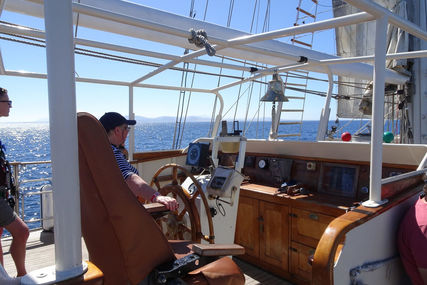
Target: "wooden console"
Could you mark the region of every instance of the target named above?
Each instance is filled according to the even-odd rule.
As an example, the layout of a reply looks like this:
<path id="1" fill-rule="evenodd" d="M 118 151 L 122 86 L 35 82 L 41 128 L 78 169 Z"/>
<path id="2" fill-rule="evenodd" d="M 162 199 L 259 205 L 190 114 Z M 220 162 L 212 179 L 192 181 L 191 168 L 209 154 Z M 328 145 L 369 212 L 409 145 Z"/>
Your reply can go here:
<path id="1" fill-rule="evenodd" d="M 247 261 L 294 282 L 303 284 L 311 281 L 311 267 L 308 263 L 308 257 L 313 254 L 319 240 L 329 223 L 335 218 L 345 213 L 353 204 L 351 199 L 338 197 L 321 193 L 314 193 L 306 195 L 291 196 L 277 193 L 277 188 L 255 184 L 246 184 L 241 186 L 238 214 L 237 218 L 235 242 L 245 247 L 245 254 L 241 258 Z"/>

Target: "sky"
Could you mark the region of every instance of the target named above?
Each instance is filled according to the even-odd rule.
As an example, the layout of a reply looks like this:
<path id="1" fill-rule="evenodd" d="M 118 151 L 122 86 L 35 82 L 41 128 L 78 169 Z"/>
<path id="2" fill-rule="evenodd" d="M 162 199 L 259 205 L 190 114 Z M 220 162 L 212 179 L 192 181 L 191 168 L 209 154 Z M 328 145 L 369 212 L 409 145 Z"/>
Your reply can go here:
<path id="1" fill-rule="evenodd" d="M 27 122 L 48 120 L 48 104 L 47 81 L 45 80 L 6 76 L 0 76 L 0 86 L 8 90 L 13 106 L 9 117 L 0 119 L 4 122 Z M 108 111 L 116 111 L 128 115 L 128 87 L 84 83 L 76 82 L 76 101 L 77 111 L 89 112 L 98 117 Z M 111 61 L 80 55 L 75 55 L 76 77 L 89 77 L 125 81 L 131 81 L 142 76 L 153 69 L 145 66 Z M 257 86 L 251 88 L 250 84 L 243 84 L 239 90 L 239 86 L 224 91 L 226 119 L 236 118 L 241 119 L 246 117 L 250 120 L 264 115 L 269 117 L 271 113 L 271 103 L 259 104 L 259 99 L 265 90 Z M 0 49 L 6 70 L 15 70 L 46 73 L 45 48 L 25 45 L 5 40 L 0 38 Z M 179 95 L 179 91 L 169 91 L 135 88 L 134 112 L 137 116 L 154 117 L 176 115 Z M 230 23 L 231 28 L 249 32 L 253 20 L 252 34 L 262 32 L 267 0 L 235 0 Z M 183 49 L 137 39 L 100 32 L 78 27 L 76 37 L 92 39 L 120 45 L 129 45 L 137 48 L 181 55 Z M 270 0 L 270 14 L 269 31 L 292 26 L 295 21 L 298 0 Z M 229 13 L 230 0 L 205 1 L 207 0 L 194 0 L 195 19 L 203 20 L 204 16 L 207 3 L 206 21 L 226 26 Z M 189 15 L 191 1 L 177 0 L 133 0 L 133 2 L 185 16 Z M 210 94 L 194 93 L 191 97 L 191 102 L 188 109 L 189 115 L 210 118 L 212 112 L 207 106 L 213 105 L 214 97 Z M 1 20 L 44 30 L 44 20 L 10 12 L 2 11 Z M 315 34 L 312 47 L 318 51 L 335 54 L 334 31 L 323 31 Z M 318 120 L 325 98 L 313 95 L 306 96 L 304 120 Z M 169 85 L 180 85 L 182 73 L 175 71 L 167 71 L 151 79 L 146 83 L 161 83 Z M 194 87 L 213 88 L 218 85 L 218 78 L 213 76 L 208 77 L 195 75 Z M 318 20 L 330 18 L 332 13 L 330 0 L 319 0 Z M 308 89 L 327 91 L 327 83 L 309 82 Z M 331 119 L 335 119 L 335 103 L 333 99 L 332 106 Z M 236 97 L 241 94 L 237 110 L 234 109 Z M 229 75 L 242 76 L 241 72 L 227 71 Z M 218 72 L 218 68 L 204 68 L 209 72 Z M 221 84 L 235 81 L 230 79 L 221 79 Z M 313 76 L 327 79 L 326 75 L 309 74 Z M 259 5 L 254 17 L 253 13 L 255 2 Z M 187 86 L 191 84 L 192 78 L 189 74 Z M 279 40 L 289 43 L 290 38 L 284 38 Z M 144 57 L 131 56 L 145 61 Z M 161 64 L 167 61 L 156 60 Z M 246 72 L 245 77 L 250 75 Z"/>

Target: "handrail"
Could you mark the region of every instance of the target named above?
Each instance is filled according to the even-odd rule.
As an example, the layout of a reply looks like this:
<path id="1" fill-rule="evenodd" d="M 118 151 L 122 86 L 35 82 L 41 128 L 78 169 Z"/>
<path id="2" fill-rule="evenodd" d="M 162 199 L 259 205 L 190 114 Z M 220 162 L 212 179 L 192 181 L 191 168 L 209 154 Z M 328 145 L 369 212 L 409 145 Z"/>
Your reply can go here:
<path id="1" fill-rule="evenodd" d="M 40 195 L 40 200 L 41 196 L 53 192 L 51 191 L 35 191 L 25 192 L 21 190 L 23 184 L 38 182 L 50 182 L 52 177 L 29 179 L 20 179 L 21 170 L 21 166 L 33 165 L 50 164 L 52 161 L 26 161 L 22 162 L 15 161 L 9 163 L 13 168 L 13 175 L 16 186 L 15 202 L 15 206 L 14 210 L 21 219 L 26 223 L 34 223 L 54 219 L 50 217 L 46 218 L 41 217 L 36 219 L 32 217 L 29 221 L 25 219 L 25 201 L 27 197 L 34 195 Z M 41 204 L 39 212 L 42 213 Z M 21 205 L 21 210 L 19 206 L 19 205 Z"/>
<path id="2" fill-rule="evenodd" d="M 422 186 L 417 186 L 408 191 L 404 191 L 390 200 L 389 202 L 376 208 L 371 208 L 360 206 L 353 210 L 348 212 L 332 221 L 327 228 L 321 238 L 315 251 L 312 270 L 312 284 L 319 285 L 330 284 L 334 283 L 333 273 L 335 256 L 339 243 L 345 240 L 345 237 L 348 232 L 354 228 L 374 218 L 390 209 L 396 205 L 418 193 L 422 190 Z"/>
<path id="3" fill-rule="evenodd" d="M 381 183 L 382 185 L 394 182 L 419 175 L 425 173 L 427 173 L 427 168 L 424 168 L 426 169 L 417 170 L 401 174 L 394 176 L 388 177 L 381 180 Z"/>
<path id="4" fill-rule="evenodd" d="M 417 169 L 418 170 L 420 170 L 427 167 L 427 151 L 424 156 Z"/>

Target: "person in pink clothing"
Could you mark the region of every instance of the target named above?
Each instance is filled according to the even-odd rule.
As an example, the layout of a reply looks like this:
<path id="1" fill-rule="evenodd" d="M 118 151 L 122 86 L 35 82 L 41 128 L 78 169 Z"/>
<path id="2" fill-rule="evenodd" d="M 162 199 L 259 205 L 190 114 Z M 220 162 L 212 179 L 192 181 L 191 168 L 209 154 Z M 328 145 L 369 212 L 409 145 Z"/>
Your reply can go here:
<path id="1" fill-rule="evenodd" d="M 417 201 L 406 214 L 401 223 L 398 234 L 398 246 L 401 258 L 406 271 L 414 285 L 427 285 L 427 195 L 427 184 L 424 184 L 423 193 Z"/>

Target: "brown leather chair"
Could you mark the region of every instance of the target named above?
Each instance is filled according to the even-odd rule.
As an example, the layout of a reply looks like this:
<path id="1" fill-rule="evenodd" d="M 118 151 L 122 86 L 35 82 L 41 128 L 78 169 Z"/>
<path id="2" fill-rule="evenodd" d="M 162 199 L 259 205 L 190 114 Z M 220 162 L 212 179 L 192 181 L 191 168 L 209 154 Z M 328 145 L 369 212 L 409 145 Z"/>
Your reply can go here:
<path id="1" fill-rule="evenodd" d="M 160 266 L 176 261 L 177 256 L 182 257 L 191 253 L 191 243 L 182 241 L 168 241 L 154 220 L 146 210 L 137 200 L 129 189 L 123 178 L 115 160 L 113 153 L 104 129 L 98 120 L 88 113 L 78 113 L 78 122 L 79 160 L 82 232 L 89 254 L 89 259 L 103 271 L 105 278 L 104 282 L 108 285 L 129 284 L 139 284 L 143 281 L 147 282 L 150 273 Z M 235 263 L 229 257 L 224 257 L 192 271 L 182 278 L 187 284 L 244 284 L 244 276 Z"/>

